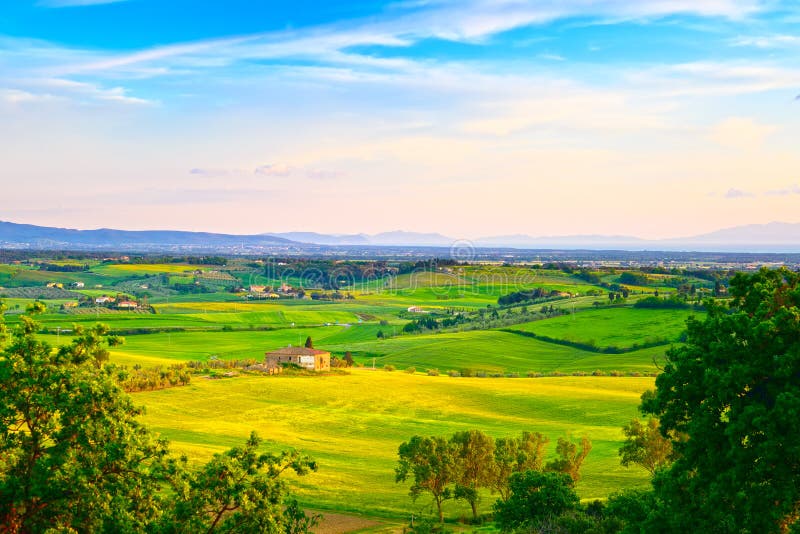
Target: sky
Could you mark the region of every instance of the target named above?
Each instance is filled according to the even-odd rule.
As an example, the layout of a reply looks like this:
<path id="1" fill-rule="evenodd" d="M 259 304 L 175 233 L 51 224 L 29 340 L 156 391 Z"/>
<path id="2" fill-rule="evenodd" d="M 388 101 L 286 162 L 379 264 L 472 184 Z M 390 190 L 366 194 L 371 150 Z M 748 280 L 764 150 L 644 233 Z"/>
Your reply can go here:
<path id="1" fill-rule="evenodd" d="M 250 234 L 273 232 L 373 233 L 395 230 L 438 232 L 457 238 L 518 234 L 537 236 L 597 234 L 659 238 L 689 236 L 735 225 L 800 220 L 800 3 L 793 0 L 372 0 L 355 1 L 165 0 L 2 0 L 0 14 L 0 220 L 71 228 L 174 229 Z"/>

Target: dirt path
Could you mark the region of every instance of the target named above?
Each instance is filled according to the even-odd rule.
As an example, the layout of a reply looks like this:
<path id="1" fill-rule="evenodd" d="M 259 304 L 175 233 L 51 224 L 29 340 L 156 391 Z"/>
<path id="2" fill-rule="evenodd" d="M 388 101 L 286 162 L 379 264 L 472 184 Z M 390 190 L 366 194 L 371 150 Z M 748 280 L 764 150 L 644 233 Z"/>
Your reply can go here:
<path id="1" fill-rule="evenodd" d="M 327 512 L 317 512 L 309 510 L 310 513 L 319 513 L 323 516 L 319 525 L 313 529 L 313 534 L 343 534 L 364 531 L 379 531 L 383 533 L 398 532 L 402 532 L 402 526 L 398 524 L 393 524 L 382 520 L 353 515 L 340 514 Z"/>

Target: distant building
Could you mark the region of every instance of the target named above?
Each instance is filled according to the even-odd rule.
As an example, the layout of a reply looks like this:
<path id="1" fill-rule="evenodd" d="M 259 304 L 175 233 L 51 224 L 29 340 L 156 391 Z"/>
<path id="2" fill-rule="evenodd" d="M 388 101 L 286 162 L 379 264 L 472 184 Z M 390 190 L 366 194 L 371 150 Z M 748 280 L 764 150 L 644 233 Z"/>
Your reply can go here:
<path id="1" fill-rule="evenodd" d="M 84 282 L 78 281 L 74 282 L 70 285 L 74 288 L 84 288 L 85 286 Z"/>
<path id="2" fill-rule="evenodd" d="M 253 293 L 264 293 L 266 290 L 266 286 L 260 285 L 251 285 L 250 288 L 250 292 Z"/>
<path id="3" fill-rule="evenodd" d="M 117 303 L 117 308 L 124 309 L 134 309 L 138 308 L 138 306 L 137 302 L 124 300 Z"/>
<path id="4" fill-rule="evenodd" d="M 411 306 L 407 308 L 407 311 L 410 313 L 424 313 L 424 311 L 421 307 L 417 306 Z"/>
<path id="5" fill-rule="evenodd" d="M 50 282 L 46 284 L 48 288 L 54 288 L 63 289 L 63 285 L 62 283 L 54 282 Z"/>
<path id="6" fill-rule="evenodd" d="M 265 365 L 269 368 L 280 367 L 284 364 L 292 364 L 311 371 L 325 371 L 330 370 L 330 352 L 302 347 L 292 347 L 288 347 L 265 353 Z"/>
<path id="7" fill-rule="evenodd" d="M 102 296 L 95 299 L 95 303 L 98 304 L 105 304 L 115 302 L 116 300 L 115 298 L 106 296 Z"/>

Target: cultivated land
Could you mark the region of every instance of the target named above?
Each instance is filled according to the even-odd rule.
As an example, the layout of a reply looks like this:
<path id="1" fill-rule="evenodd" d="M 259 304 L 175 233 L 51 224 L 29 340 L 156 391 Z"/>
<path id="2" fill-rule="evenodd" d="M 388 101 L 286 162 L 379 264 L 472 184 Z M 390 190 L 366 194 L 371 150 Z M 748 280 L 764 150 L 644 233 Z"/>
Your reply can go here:
<path id="1" fill-rule="evenodd" d="M 560 436 L 589 436 L 594 446 L 586 461 L 578 491 L 584 499 L 604 498 L 613 491 L 646 485 L 648 479 L 643 469 L 620 467 L 618 457 L 622 426 L 635 416 L 640 393 L 653 386 L 653 378 L 575 377 L 527 379 L 454 378 L 358 369 L 346 375 L 319 377 L 241 377 L 219 380 L 194 380 L 190 386 L 137 394 L 136 399 L 147 407 L 146 423 L 171 441 L 176 449 L 200 461 L 214 453 L 239 444 L 251 430 L 257 430 L 275 451 L 290 446 L 311 454 L 321 464 L 318 472 L 292 482 L 305 504 L 319 509 L 364 512 L 399 518 L 425 510 L 429 503 L 424 497 L 413 505 L 407 495 L 408 486 L 393 482 L 399 444 L 414 435 L 449 435 L 460 430 L 479 428 L 495 437 L 517 435 L 523 430 L 538 431 L 550 436 L 553 443 Z M 447 503 L 448 516 L 468 515 L 468 507 L 458 503 Z M 493 499 L 486 495 L 483 508 L 487 511 Z"/>
<path id="2" fill-rule="evenodd" d="M 248 374 L 213 380 L 196 375 L 188 386 L 134 394 L 136 402 L 147 407 L 146 423 L 196 462 L 244 441 L 251 430 L 259 431 L 273 450 L 294 446 L 319 460 L 320 472 L 291 482 L 304 504 L 317 509 L 366 513 L 400 520 L 429 509 L 425 496 L 413 505 L 407 495 L 408 485 L 393 483 L 398 445 L 415 435 L 449 435 L 458 430 L 480 429 L 495 437 L 517 435 L 525 430 L 543 432 L 554 441 L 560 436 L 589 437 L 594 447 L 585 463 L 578 491 L 584 499 L 604 498 L 614 491 L 647 485 L 646 473 L 642 469 L 620 467 L 617 452 L 622 440 L 621 427 L 637 414 L 638 397 L 650 387 L 666 350 L 679 341 L 692 309 L 634 309 L 633 303 L 647 296 L 685 293 L 690 301 L 698 291 L 710 291 L 714 282 L 685 273 L 643 273 L 621 269 L 599 271 L 493 265 L 427 265 L 407 273 L 401 261 L 378 278 L 358 279 L 357 275 L 312 279 L 297 268 L 284 276 L 275 275 L 275 265 L 234 259 L 224 265 L 87 260 L 57 261 L 44 259 L 0 266 L 0 296 L 9 308 L 5 320 L 13 327 L 22 311 L 39 297 L 49 310 L 40 317 L 46 339 L 54 345 L 68 342 L 75 324 L 91 325 L 101 321 L 127 340 L 111 352 L 112 363 L 148 368 L 196 361 L 201 368 L 216 360 L 262 360 L 264 352 L 312 338 L 315 346 L 341 358 L 348 351 L 360 367 L 318 376 L 263 376 Z M 104 296 L 137 302 L 138 310 L 128 312 L 94 300 Z M 498 306 L 500 296 L 535 291 L 537 296 L 508 306 Z M 405 333 L 408 324 L 432 320 L 437 328 Z M 467 515 L 467 505 L 448 502 L 446 516 Z M 625 271 L 640 275 L 635 286 L 619 283 Z M 258 284 L 271 287 L 262 294 L 250 288 Z M 494 498 L 486 494 L 482 506 L 487 511 Z M 283 283 L 296 288 L 275 294 Z M 427 370 L 439 370 L 441 376 L 428 376 Z M 402 372 L 414 366 L 416 374 Z M 205 374 L 223 374 L 210 368 Z"/>

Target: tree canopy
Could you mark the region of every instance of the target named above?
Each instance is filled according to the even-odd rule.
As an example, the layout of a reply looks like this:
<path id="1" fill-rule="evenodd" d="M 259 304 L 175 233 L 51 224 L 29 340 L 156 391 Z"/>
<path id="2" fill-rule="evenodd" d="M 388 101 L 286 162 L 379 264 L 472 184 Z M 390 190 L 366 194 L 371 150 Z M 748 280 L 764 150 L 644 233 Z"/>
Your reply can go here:
<path id="1" fill-rule="evenodd" d="M 704 320 L 689 319 L 686 344 L 669 351 L 663 373 L 656 379 L 657 393 L 644 401 L 643 409 L 659 417 L 662 434 L 679 433 L 688 438 L 673 443 L 678 457 L 670 469 L 655 478 L 654 487 L 660 503 L 658 512 L 649 526 L 656 531 L 757 532 L 781 532 L 797 521 L 800 506 L 800 386 L 800 275 L 786 269 L 772 270 L 763 269 L 753 274 L 737 274 L 730 282 L 731 304 L 706 303 L 708 312 Z"/>
<path id="2" fill-rule="evenodd" d="M 244 446 L 216 456 L 199 470 L 170 455 L 167 442 L 154 437 L 138 420 L 141 411 L 121 388 L 124 372 L 107 363 L 109 346 L 122 342 L 101 325 L 87 329 L 75 328 L 72 342 L 56 350 L 35 336 L 39 327 L 32 315 L 42 310 L 36 306 L 30 308 L 0 352 L 0 477 L 0 532 L 13 533 L 44 532 L 196 532 L 201 531 L 302 532 L 314 523 L 292 501 L 279 477 L 287 469 L 302 475 L 317 468 L 313 461 L 293 451 L 275 455 L 257 453 L 260 440 L 253 434 Z M 0 313 L 0 344 L 5 337 Z"/>

